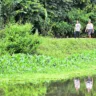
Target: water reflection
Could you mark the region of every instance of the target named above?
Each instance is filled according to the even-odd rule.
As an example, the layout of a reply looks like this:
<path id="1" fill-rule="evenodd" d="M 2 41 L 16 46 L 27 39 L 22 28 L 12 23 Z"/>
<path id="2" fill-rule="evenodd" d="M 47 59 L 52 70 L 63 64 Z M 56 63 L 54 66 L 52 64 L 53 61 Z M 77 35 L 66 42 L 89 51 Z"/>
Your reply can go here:
<path id="1" fill-rule="evenodd" d="M 90 92 L 93 86 L 93 78 L 89 77 L 86 79 L 85 78 L 85 83 L 87 91 Z"/>
<path id="2" fill-rule="evenodd" d="M 80 88 L 80 82 L 79 78 L 75 78 L 74 81 L 74 85 L 77 92 Z"/>
<path id="3" fill-rule="evenodd" d="M 46 96 L 96 96 L 96 95 L 93 94 L 96 94 L 96 90 L 95 92 L 96 88 L 94 85 L 93 87 L 93 78 L 89 77 L 85 77 L 87 78 L 74 78 L 73 80 L 63 81 L 58 81 L 54 82 L 54 81 L 50 83 L 47 89 L 47 93 Z M 95 80 L 94 83 L 96 84 Z M 95 90 L 93 90 L 94 87 Z M 96 77 L 94 77 L 95 78 L 96 80 Z"/>

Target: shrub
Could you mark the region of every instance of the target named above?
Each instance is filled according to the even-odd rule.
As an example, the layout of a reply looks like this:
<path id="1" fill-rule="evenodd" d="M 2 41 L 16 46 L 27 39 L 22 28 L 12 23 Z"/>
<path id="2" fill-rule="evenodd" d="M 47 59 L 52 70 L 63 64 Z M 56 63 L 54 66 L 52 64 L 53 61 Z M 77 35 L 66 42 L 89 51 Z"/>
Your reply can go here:
<path id="1" fill-rule="evenodd" d="M 5 30 L 5 38 L 3 40 L 4 44 L 2 44 L 2 45 L 4 49 L 3 50 L 5 49 L 5 51 L 11 54 L 16 53 L 32 53 L 36 52 L 36 48 L 37 48 L 40 42 L 37 36 L 31 34 L 31 31 L 33 27 L 33 25 L 26 23 L 25 25 L 21 25 L 17 24 L 11 25 L 6 26 L 4 30 Z"/>
<path id="2" fill-rule="evenodd" d="M 5 38 L 5 33 L 3 29 L 1 30 L 0 31 L 0 38 L 1 40 L 4 36 Z"/>
<path id="3" fill-rule="evenodd" d="M 73 30 L 73 29 L 72 25 L 68 24 L 69 23 L 62 21 L 64 22 L 59 22 L 54 25 L 53 28 L 54 32 L 52 33 L 57 37 L 67 37 L 68 35 L 68 37 L 72 36 Z"/>

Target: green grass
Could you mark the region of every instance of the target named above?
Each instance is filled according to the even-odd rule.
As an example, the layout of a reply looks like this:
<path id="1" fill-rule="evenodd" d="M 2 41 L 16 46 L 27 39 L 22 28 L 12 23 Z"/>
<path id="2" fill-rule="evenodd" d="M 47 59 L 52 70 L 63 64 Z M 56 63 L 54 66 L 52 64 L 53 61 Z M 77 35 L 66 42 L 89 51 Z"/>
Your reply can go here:
<path id="1" fill-rule="evenodd" d="M 66 79 L 77 76 L 78 73 L 81 73 L 78 75 L 82 76 L 87 74 L 91 75 L 95 73 L 96 67 L 96 50 L 92 50 L 88 52 L 89 51 L 87 51 L 80 54 L 74 54 L 70 56 L 63 59 L 47 56 L 41 55 L 32 55 L 34 56 L 27 54 L 28 55 L 22 54 L 15 54 L 11 56 L 9 55 L 5 55 L 0 57 L 0 71 L 1 77 L 4 76 L 3 78 L 7 78 L 5 77 L 8 76 L 8 80 L 11 75 L 11 79 L 14 78 L 14 73 L 16 78 L 16 74 L 18 75 L 19 73 L 19 80 L 21 75 L 24 77 L 23 75 L 30 74 L 26 77 L 31 76 L 30 78 L 32 79 L 34 77 L 32 76 L 31 75 L 38 74 L 38 75 L 35 76 L 35 80 L 37 78 L 37 79 L 43 78 L 41 79 L 47 78 L 52 79 L 56 79 L 55 73 L 56 74 L 64 74 L 63 79 L 65 78 Z M 39 74 L 41 74 L 42 74 L 40 78 L 37 77 L 39 77 Z M 57 79 L 59 78 L 57 75 Z M 23 80 L 22 77 L 21 80 Z M 52 75 L 53 76 L 51 76 L 51 73 Z M 52 77 L 53 77 L 54 78 L 50 78 Z M 43 75 L 44 73 L 44 77 Z M 54 76 L 53 75 L 54 74 Z"/>
<path id="2" fill-rule="evenodd" d="M 0 57 L 0 74 L 1 80 L 5 79 L 6 80 L 10 78 L 11 80 L 13 76 L 13 80 L 14 78 L 14 73 L 17 78 L 22 80 L 23 79 L 19 77 L 22 75 L 24 77 L 26 77 L 26 74 L 30 74 L 27 76 L 32 79 L 34 75 L 35 74 L 39 74 L 34 77 L 35 79 L 46 78 L 50 80 L 55 78 L 59 79 L 59 77 L 54 74 L 58 74 L 60 75 L 64 74 L 64 76 L 60 76 L 66 79 L 77 76 L 78 73 L 80 73 L 80 76 L 84 76 L 89 74 L 92 75 L 95 73 L 96 65 L 96 44 L 95 39 L 87 39 L 83 38 L 77 39 L 72 38 L 70 39 L 65 39 L 47 38 L 43 38 L 43 37 L 41 38 L 42 42 L 37 51 L 39 55 L 20 54 L 14 54 L 11 56 L 7 54 Z M 52 73 L 52 77 L 51 75 Z M 11 79 L 10 77 L 11 75 Z"/>
<path id="3" fill-rule="evenodd" d="M 78 71 L 83 69 L 87 69 L 91 67 L 94 67 L 96 64 L 96 50 L 92 50 L 94 51 L 88 51 L 90 52 L 87 51 L 80 54 L 74 54 L 70 56 L 63 59 L 62 58 L 58 58 L 42 55 L 32 55 L 34 56 L 27 54 L 28 55 L 24 54 L 15 54 L 11 56 L 9 55 L 5 55 L 0 57 L 0 73 L 2 74 L 6 74 L 23 73 L 29 72 L 36 73 L 50 73 L 48 74 L 57 73 L 61 73 L 74 71 L 78 70 Z"/>
<path id="4" fill-rule="evenodd" d="M 96 39 L 82 38 L 77 39 L 79 38 L 76 39 L 72 38 L 66 39 L 67 38 L 63 39 L 51 38 L 42 38 L 44 37 L 41 38 L 42 42 L 38 49 L 37 48 L 37 53 L 43 55 L 41 54 L 48 56 L 53 56 L 59 58 L 64 58 L 70 56 L 70 55 L 78 53 L 78 54 L 83 52 L 87 50 L 87 51 L 96 49 Z"/>
<path id="5" fill-rule="evenodd" d="M 73 39 L 75 38 L 69 39 L 65 39 L 47 38 L 41 38 L 42 42 L 37 51 L 37 54 L 33 55 L 25 54 L 16 54 L 10 55 L 8 54 L 0 56 L 0 96 L 14 96 L 12 95 L 19 96 L 46 96 L 43 94 L 46 94 L 47 86 L 46 84 L 50 83 L 51 81 L 64 80 L 71 79 L 75 77 L 80 77 L 96 75 L 96 44 L 95 39 Z"/>

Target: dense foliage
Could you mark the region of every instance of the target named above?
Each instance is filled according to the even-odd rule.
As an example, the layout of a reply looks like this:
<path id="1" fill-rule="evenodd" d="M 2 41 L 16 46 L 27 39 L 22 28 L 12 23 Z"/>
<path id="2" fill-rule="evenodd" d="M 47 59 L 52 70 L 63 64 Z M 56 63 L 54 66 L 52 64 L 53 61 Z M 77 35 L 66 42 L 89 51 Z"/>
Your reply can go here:
<path id="1" fill-rule="evenodd" d="M 27 72 L 38 73 L 61 73 L 70 71 L 74 71 L 79 70 L 79 71 L 86 68 L 87 71 L 90 67 L 91 65 L 91 68 L 95 68 L 94 67 L 96 63 L 96 57 L 95 59 L 96 54 L 96 50 L 92 50 L 94 51 L 84 52 L 85 53 L 71 55 L 70 57 L 63 59 L 57 58 L 41 55 L 37 56 L 37 55 L 32 56 L 32 55 L 19 54 L 10 56 L 11 55 L 5 55 L 0 57 L 0 69 L 1 67 L 0 71 L 0 75 L 2 72 L 2 74 L 15 73 L 23 73 Z"/>
<path id="2" fill-rule="evenodd" d="M 39 33 L 39 34 L 52 36 L 57 37 L 71 37 L 73 36 L 74 28 L 74 24 L 75 24 L 77 19 L 81 21 L 80 22 L 82 25 L 82 31 L 81 35 L 82 37 L 86 37 L 84 30 L 85 30 L 85 27 L 89 19 L 90 18 L 96 27 L 96 23 L 93 21 L 96 21 L 96 4 L 95 6 L 96 0 L 2 0 L 1 4 L 0 5 L 0 24 L 2 20 L 5 25 L 9 23 L 9 22 L 13 23 L 14 22 L 18 22 L 20 23 L 31 22 L 34 26 L 33 34 L 37 29 Z M 96 35 L 95 33 L 94 37 Z M 2 19 L 3 17 L 3 21 Z"/>
<path id="3" fill-rule="evenodd" d="M 27 53 L 31 54 L 35 52 L 36 50 L 36 49 L 40 43 L 40 41 L 38 37 L 36 36 L 38 35 L 32 35 L 31 32 L 32 28 L 33 30 L 33 26 L 30 24 L 26 23 L 25 25 L 15 24 L 11 25 L 11 24 L 7 26 L 6 27 L 2 32 L 1 30 L 1 37 L 0 42 L 1 40 L 0 47 L 0 54 L 9 53 L 9 54 L 20 53 Z"/>
<path id="4" fill-rule="evenodd" d="M 71 38 L 73 39 L 59 39 L 65 37 L 70 38 L 68 37 L 73 37 L 74 31 L 74 26 L 76 22 L 76 20 L 79 20 L 82 26 L 81 37 L 86 37 L 85 30 L 86 25 L 89 19 L 91 19 L 94 25 L 94 26 L 96 30 L 96 0 L 0 0 L 0 80 L 0 96 L 6 96 L 4 95 L 11 96 L 15 95 L 18 96 L 27 96 L 31 95 L 38 96 L 43 96 L 47 92 L 46 87 L 47 86 L 48 88 L 48 86 L 45 82 L 49 82 L 51 80 L 56 80 L 67 79 L 79 76 L 93 75 L 96 74 L 96 44 L 95 39 L 77 39 Z M 58 40 L 57 38 L 48 38 L 38 36 L 38 32 L 41 35 L 45 36 L 58 37 Z M 58 88 L 54 87 L 57 92 Z M 43 81 L 45 85 L 41 83 L 39 83 Z M 71 89 L 72 93 L 74 93 L 75 92 Z M 66 90 L 65 94 L 69 93 Z M 36 85 L 32 84 L 31 82 L 35 83 Z M 65 88 L 68 88 L 72 88 L 69 86 Z M 96 31 L 94 36 L 95 37 L 96 35 Z"/>

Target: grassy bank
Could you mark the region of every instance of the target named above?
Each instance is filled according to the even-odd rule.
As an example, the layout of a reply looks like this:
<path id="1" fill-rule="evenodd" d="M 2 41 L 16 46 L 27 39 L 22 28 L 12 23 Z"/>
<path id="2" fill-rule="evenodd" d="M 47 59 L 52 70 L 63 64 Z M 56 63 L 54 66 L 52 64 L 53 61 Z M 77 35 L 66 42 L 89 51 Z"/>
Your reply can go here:
<path id="1" fill-rule="evenodd" d="M 96 50 L 94 49 L 95 50 L 85 51 L 83 53 L 79 54 L 78 53 L 62 59 L 63 58 L 57 58 L 49 56 L 41 55 L 36 55 L 22 54 L 6 55 L 0 57 L 0 73 L 2 74 L 6 74 L 23 73 L 29 72 L 36 73 L 46 73 L 50 74 L 55 73 L 61 73 L 74 71 L 78 71 L 83 69 L 87 69 L 91 67 L 94 67 L 96 63 Z"/>
<path id="2" fill-rule="evenodd" d="M 29 79 L 34 77 L 33 82 L 35 78 L 36 79 L 42 79 L 46 78 L 53 79 L 58 79 L 61 77 L 66 79 L 78 76 L 78 72 L 79 74 L 79 76 L 83 76 L 95 74 L 96 64 L 96 44 L 95 39 L 87 39 L 83 38 L 77 39 L 71 38 L 73 39 L 65 39 L 47 38 L 43 38 L 42 36 L 41 40 L 42 42 L 37 51 L 39 55 L 35 54 L 36 55 L 22 54 L 14 54 L 10 56 L 11 55 L 4 55 L 0 57 L 0 73 L 1 81 L 5 80 L 5 81 L 13 78 L 14 80 L 14 76 L 17 76 L 17 78 L 23 80 L 26 76 L 27 73 L 29 77 L 27 78 Z M 24 77 L 23 79 L 19 77 L 22 75 Z M 57 75 L 58 73 L 60 77 L 58 77 Z M 39 74 L 35 76 L 34 75 L 34 74 Z M 63 77 L 62 75 L 63 73 Z M 61 76 L 60 75 L 61 73 Z"/>
<path id="3" fill-rule="evenodd" d="M 27 54 L 28 55 L 22 54 L 16 54 L 11 56 L 9 55 L 5 55 L 0 57 L 0 73 L 1 81 L 7 81 L 5 80 L 11 81 L 9 80 L 25 81 L 33 82 L 34 80 L 34 79 L 38 81 L 39 80 L 43 81 L 50 80 L 69 79 L 74 77 L 81 76 L 92 75 L 96 73 L 96 50 L 92 50 L 90 51 L 84 51 L 83 53 L 79 54 L 74 54 L 70 56 L 63 59 L 61 58 L 57 58 L 49 56 L 39 55 L 32 55 L 34 56 Z"/>
<path id="4" fill-rule="evenodd" d="M 80 77 L 96 75 L 96 44 L 95 39 L 65 39 L 41 38 L 41 40 L 42 42 L 37 51 L 38 54 L 33 55 L 25 54 L 15 54 L 11 55 L 7 54 L 2 56 L 0 56 L 0 93 L 1 93 L 0 96 L 9 96 L 14 96 L 12 95 L 19 96 L 45 96 L 47 89 L 47 85 L 45 84 L 50 84 L 51 81 L 64 80 L 71 79 L 75 77 Z"/>
<path id="5" fill-rule="evenodd" d="M 76 39 L 72 38 L 68 39 L 64 38 L 66 39 L 49 38 L 41 38 L 42 42 L 37 51 L 37 53 L 43 55 L 41 54 L 48 56 L 53 56 L 59 58 L 64 58 L 70 56 L 70 55 L 78 53 L 78 54 L 84 52 L 85 51 L 89 51 L 95 49 L 96 49 L 96 39 L 79 38 L 78 40 L 78 38 Z"/>

